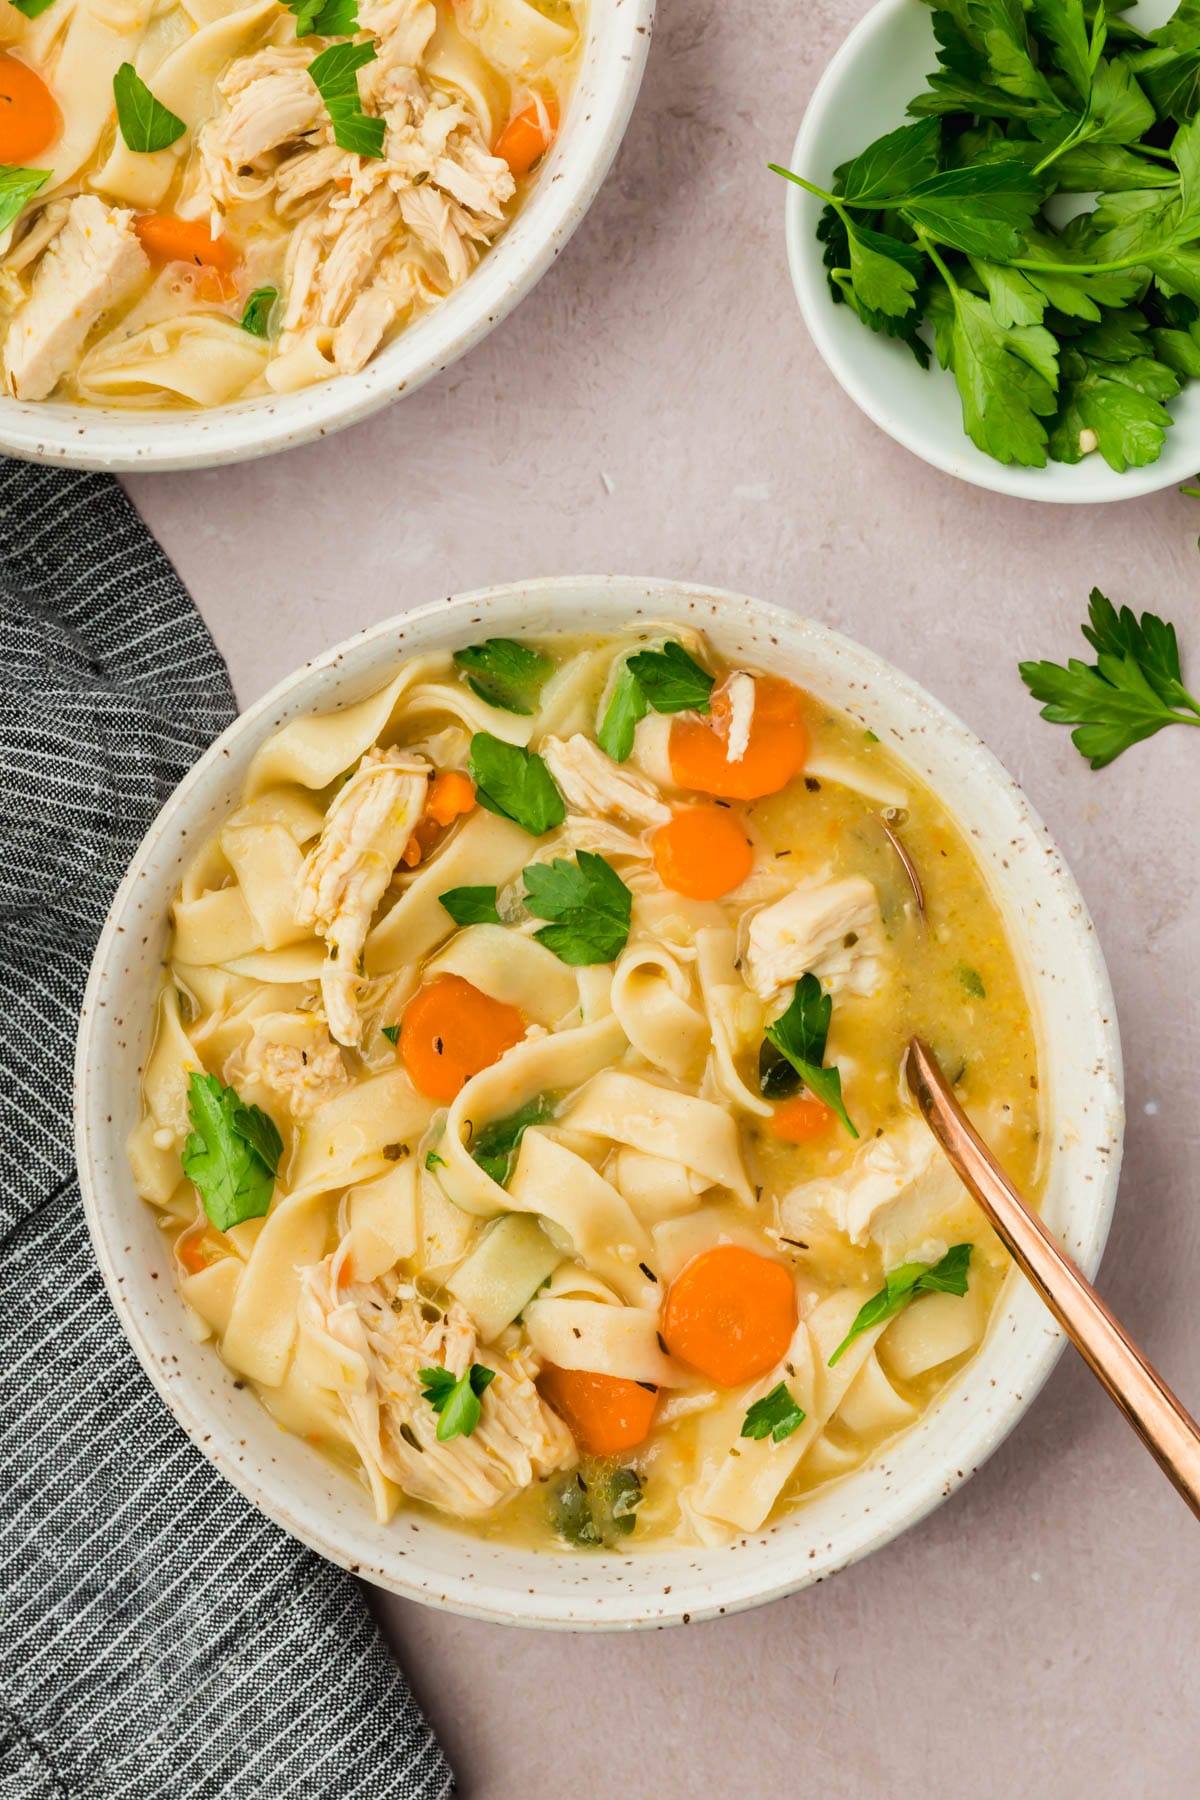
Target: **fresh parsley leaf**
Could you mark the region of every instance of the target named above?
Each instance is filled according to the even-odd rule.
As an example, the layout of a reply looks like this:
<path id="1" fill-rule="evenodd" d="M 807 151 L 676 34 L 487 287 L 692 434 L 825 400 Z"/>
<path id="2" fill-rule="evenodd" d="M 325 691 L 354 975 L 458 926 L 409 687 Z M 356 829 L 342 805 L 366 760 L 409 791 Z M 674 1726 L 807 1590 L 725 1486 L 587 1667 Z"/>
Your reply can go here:
<path id="1" fill-rule="evenodd" d="M 398 1023 L 391 1025 L 386 1025 L 381 1027 L 382 1035 L 394 1046 L 398 1046 L 401 1031 L 401 1027 Z"/>
<path id="2" fill-rule="evenodd" d="M 1021 678 L 1035 699 L 1044 703 L 1041 716 L 1049 721 L 1074 725 L 1072 740 L 1094 769 L 1106 766 L 1125 750 L 1173 722 L 1200 726 L 1200 702 L 1184 688 L 1175 627 L 1148 612 L 1139 619 L 1127 606 L 1118 611 L 1098 589 L 1093 589 L 1084 635 L 1096 654 L 1095 665 L 1072 658 L 1065 667 L 1046 661 L 1019 664 Z"/>
<path id="3" fill-rule="evenodd" d="M 493 638 L 456 652 L 453 659 L 456 665 L 468 673 L 469 685 L 479 697 L 492 706 L 528 717 L 533 711 L 532 703 L 556 666 L 552 659 L 516 640 L 504 638 Z"/>
<path id="4" fill-rule="evenodd" d="M 947 170 L 919 184 L 896 203 L 913 226 L 925 231 L 940 243 L 971 255 L 1009 260 L 1021 252 L 1024 231 L 1029 228 L 1042 202 L 1042 188 L 1032 172 L 1016 159 L 1004 158 Z"/>
<path id="5" fill-rule="evenodd" d="M 599 747 L 614 761 L 620 763 L 628 758 L 633 749 L 636 726 L 649 712 L 650 705 L 639 681 L 626 662 L 622 666 L 613 687 L 597 732 Z"/>
<path id="6" fill-rule="evenodd" d="M 978 972 L 973 968 L 964 964 L 959 964 L 957 970 L 958 977 L 961 985 L 965 992 L 971 997 L 982 1001 L 986 999 L 986 991 L 982 980 Z"/>
<path id="7" fill-rule="evenodd" d="M 459 1436 L 469 1437 L 479 1424 L 481 1413 L 480 1398 L 495 1376 L 495 1370 L 478 1363 L 472 1363 L 469 1369 L 459 1378 L 443 1367 L 424 1368 L 419 1371 L 423 1397 L 440 1417 L 436 1434 L 438 1442 L 445 1442 Z"/>
<path id="8" fill-rule="evenodd" d="M 508 743 L 486 732 L 473 735 L 469 757 L 469 772 L 476 785 L 476 797 L 480 805 L 498 815 L 512 820 L 532 835 L 540 836 L 562 824 L 566 815 L 562 797 L 544 761 L 535 753 Z"/>
<path id="9" fill-rule="evenodd" d="M 52 171 L 31 169 L 12 166 L 0 166 L 0 231 L 5 230 L 19 215 L 29 200 L 50 178 Z"/>
<path id="10" fill-rule="evenodd" d="M 803 1084 L 800 1075 L 789 1060 L 768 1038 L 764 1038 L 759 1054 L 759 1081 L 760 1091 L 765 1098 L 775 1100 L 789 1097 L 797 1093 Z"/>
<path id="11" fill-rule="evenodd" d="M 936 1265 L 914 1262 L 900 1265 L 887 1274 L 884 1287 L 869 1299 L 858 1312 L 847 1335 L 829 1358 L 829 1367 L 834 1366 L 854 1340 L 864 1332 L 895 1316 L 920 1294 L 930 1292 L 945 1292 L 961 1297 L 967 1292 L 969 1264 L 973 1245 L 959 1244 L 951 1248 Z"/>
<path id="12" fill-rule="evenodd" d="M 924 257 L 915 247 L 855 223 L 847 222 L 849 273 L 859 299 L 866 308 L 893 317 L 900 317 L 914 309 L 919 283 L 925 267 Z"/>
<path id="13" fill-rule="evenodd" d="M 897 194 L 902 194 L 936 174 L 940 167 L 941 131 L 936 118 L 901 127 L 879 138 L 839 171 L 842 198 L 865 205 L 884 206 Z"/>
<path id="14" fill-rule="evenodd" d="M 270 336 L 270 316 L 278 295 L 278 290 L 272 286 L 263 286 L 254 290 L 248 299 L 240 321 L 241 328 L 252 335 L 265 339 Z"/>
<path id="15" fill-rule="evenodd" d="M 502 1187 L 506 1185 L 526 1129 L 542 1124 L 554 1115 L 555 1099 L 546 1094 L 537 1096 L 512 1114 L 484 1125 L 475 1137 L 471 1147 L 472 1157 L 490 1178 Z"/>
<path id="16" fill-rule="evenodd" d="M 434 1171 L 437 1167 L 443 1167 L 447 1166 L 445 1158 L 444 1158 L 434 1150 L 430 1150 L 427 1154 L 425 1161 L 425 1169 L 430 1172 Z"/>
<path id="17" fill-rule="evenodd" d="M 960 394 L 965 429 L 974 444 L 1001 462 L 1043 467 L 1047 459 L 1048 431 L 1042 420 L 1056 411 L 1058 344 L 1052 333 L 1040 326 L 1003 326 L 987 302 L 959 287 L 952 292 L 944 288 L 932 299 L 930 310 L 935 322 L 935 342 L 939 363 L 953 372 Z"/>
<path id="18" fill-rule="evenodd" d="M 523 871 L 527 908 L 534 917 L 554 921 L 535 932 L 535 937 L 565 962 L 576 967 L 613 962 L 625 947 L 630 929 L 632 893 L 605 857 L 580 849 L 573 862 L 557 858 L 551 864 L 529 864 Z"/>
<path id="19" fill-rule="evenodd" d="M 642 1479 L 637 1470 L 631 1467 L 615 1468 L 609 1478 L 607 1496 L 609 1510 L 614 1529 L 621 1535 L 628 1535 L 634 1530 L 636 1522 L 636 1512 L 645 1497 Z"/>
<path id="20" fill-rule="evenodd" d="M 335 143 L 344 150 L 370 157 L 382 157 L 386 131 L 385 120 L 363 114 L 357 80 L 357 71 L 377 59 L 373 44 L 342 42 L 329 46 L 308 65 L 308 72 L 321 95 L 334 130 Z"/>
<path id="21" fill-rule="evenodd" d="M 183 136 L 187 129 L 185 122 L 159 102 L 137 74 L 132 63 L 123 61 L 113 79 L 113 90 L 120 133 L 129 150 L 142 153 L 154 153 L 166 148 Z"/>
<path id="22" fill-rule="evenodd" d="M 1181 0 L 1170 19 L 1160 28 L 1150 33 L 1147 47 L 1131 55 L 1129 63 L 1149 95 L 1160 118 L 1182 122 L 1193 117 L 1200 106 L 1200 0 Z"/>
<path id="23" fill-rule="evenodd" d="M 462 886 L 449 890 L 439 896 L 439 902 L 457 925 L 462 926 L 478 923 L 501 923 L 496 904 L 497 889 L 495 885 Z"/>
<path id="24" fill-rule="evenodd" d="M 837 1115 L 853 1138 L 860 1136 L 847 1112 L 842 1095 L 840 1074 L 836 1067 L 824 1067 L 823 1063 L 832 1011 L 832 997 L 823 993 L 817 976 L 808 971 L 795 985 L 792 999 L 784 1013 L 766 1028 L 765 1037 L 790 1062 L 805 1086 Z"/>
<path id="25" fill-rule="evenodd" d="M 301 38 L 311 35 L 330 37 L 348 37 L 360 30 L 356 0 L 285 0 L 285 5 L 297 18 L 296 37 Z"/>
<path id="26" fill-rule="evenodd" d="M 39 17 L 53 4 L 53 0 L 9 0 L 15 9 L 23 15 L 27 20 L 33 20 Z"/>
<path id="27" fill-rule="evenodd" d="M 268 1115 L 256 1106 L 247 1107 L 232 1087 L 223 1086 L 216 1076 L 192 1070 L 189 1078 L 188 1111 L 191 1127 L 182 1155 L 183 1174 L 196 1185 L 208 1218 L 220 1232 L 268 1212 L 283 1146 L 279 1133 Z"/>
<path id="28" fill-rule="evenodd" d="M 661 649 L 636 652 L 628 658 L 626 666 L 637 681 L 650 708 L 657 712 L 671 714 L 684 711 L 707 713 L 714 680 L 677 642 L 669 641 Z"/>
<path id="29" fill-rule="evenodd" d="M 804 1421 L 806 1414 L 794 1399 L 785 1382 L 781 1381 L 767 1394 L 752 1404 L 746 1413 L 740 1435 L 744 1438 L 759 1440 L 769 1437 L 777 1444 L 786 1440 Z"/>
<path id="30" fill-rule="evenodd" d="M 1063 350 L 1059 409 L 1050 440 L 1051 452 L 1057 460 L 1076 464 L 1085 453 L 1081 434 L 1090 431 L 1102 456 L 1118 472 L 1157 460 L 1172 419 L 1163 402 L 1179 394 L 1181 383 L 1174 369 L 1149 354 L 1154 340 L 1112 344 L 1111 318 L 1092 332 L 1083 333 Z M 1128 332 L 1148 330 L 1140 313 L 1118 315 Z"/>

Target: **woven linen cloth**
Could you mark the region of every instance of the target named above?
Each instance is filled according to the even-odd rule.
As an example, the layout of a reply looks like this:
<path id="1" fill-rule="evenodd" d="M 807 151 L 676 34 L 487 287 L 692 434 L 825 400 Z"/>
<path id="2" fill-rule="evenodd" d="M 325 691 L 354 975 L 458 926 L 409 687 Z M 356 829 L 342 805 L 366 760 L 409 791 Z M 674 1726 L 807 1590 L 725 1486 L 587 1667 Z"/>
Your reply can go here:
<path id="1" fill-rule="evenodd" d="M 176 1425 L 124 1340 L 94 1261 L 74 1170 L 70 1114 L 74 1042 L 86 972 L 111 896 L 140 837 L 187 768 L 237 710 L 226 670 L 176 574 L 112 478 L 0 463 L 0 1428 L 0 1800 L 176 1800 L 377 1797 L 432 1800 L 454 1791 L 448 1766 L 350 1577 L 288 1538 L 221 1479 Z"/>

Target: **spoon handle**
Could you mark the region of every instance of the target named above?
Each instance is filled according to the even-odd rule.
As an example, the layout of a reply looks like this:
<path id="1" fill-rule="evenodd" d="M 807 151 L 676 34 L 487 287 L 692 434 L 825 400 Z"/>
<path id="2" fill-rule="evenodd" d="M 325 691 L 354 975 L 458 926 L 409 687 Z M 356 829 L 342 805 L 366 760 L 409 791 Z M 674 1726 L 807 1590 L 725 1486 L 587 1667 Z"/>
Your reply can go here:
<path id="1" fill-rule="evenodd" d="M 924 1117 L 957 1172 L 983 1210 L 1018 1266 L 1032 1283 L 1096 1375 L 1194 1513 L 1200 1518 L 1200 1428 L 1152 1367 L 1086 1279 L 1060 1249 L 1041 1220 L 1025 1204 L 959 1106 L 932 1051 L 921 1039 L 911 1040 L 906 1061 L 907 1080 Z"/>

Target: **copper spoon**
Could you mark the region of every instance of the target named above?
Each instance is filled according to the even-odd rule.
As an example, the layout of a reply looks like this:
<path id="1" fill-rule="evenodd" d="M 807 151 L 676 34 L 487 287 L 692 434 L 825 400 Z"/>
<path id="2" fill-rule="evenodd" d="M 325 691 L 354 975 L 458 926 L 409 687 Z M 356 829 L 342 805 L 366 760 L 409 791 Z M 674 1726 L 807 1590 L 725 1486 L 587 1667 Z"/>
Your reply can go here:
<path id="1" fill-rule="evenodd" d="M 930 1047 L 915 1036 L 910 1043 L 905 1064 L 908 1084 L 925 1119 L 955 1169 L 984 1212 L 1018 1266 L 1030 1280 L 1083 1357 L 1193 1512 L 1200 1518 L 1200 1429 L 1074 1264 L 1064 1255 L 1043 1223 L 1026 1205 L 961 1109 Z"/>

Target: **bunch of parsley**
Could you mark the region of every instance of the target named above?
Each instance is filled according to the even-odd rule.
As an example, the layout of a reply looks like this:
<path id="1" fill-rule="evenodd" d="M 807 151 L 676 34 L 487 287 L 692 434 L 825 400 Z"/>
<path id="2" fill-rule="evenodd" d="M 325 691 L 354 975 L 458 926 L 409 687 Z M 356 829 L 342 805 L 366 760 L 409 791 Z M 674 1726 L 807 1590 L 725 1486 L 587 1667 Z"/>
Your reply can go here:
<path id="1" fill-rule="evenodd" d="M 1183 0 L 1167 25 L 1146 34 L 1123 17 L 1131 0 L 931 0 L 939 66 L 907 109 L 916 121 L 881 138 L 836 172 L 832 192 L 774 164 L 773 169 L 827 201 L 818 228 L 833 299 L 852 307 L 867 327 L 904 341 L 925 368 L 931 348 L 960 388 L 965 432 L 980 449 L 1003 463 L 1075 462 L 1096 449 L 1117 472 L 1155 461 L 1172 420 L 1165 405 L 1200 368 L 1200 0 Z"/>

